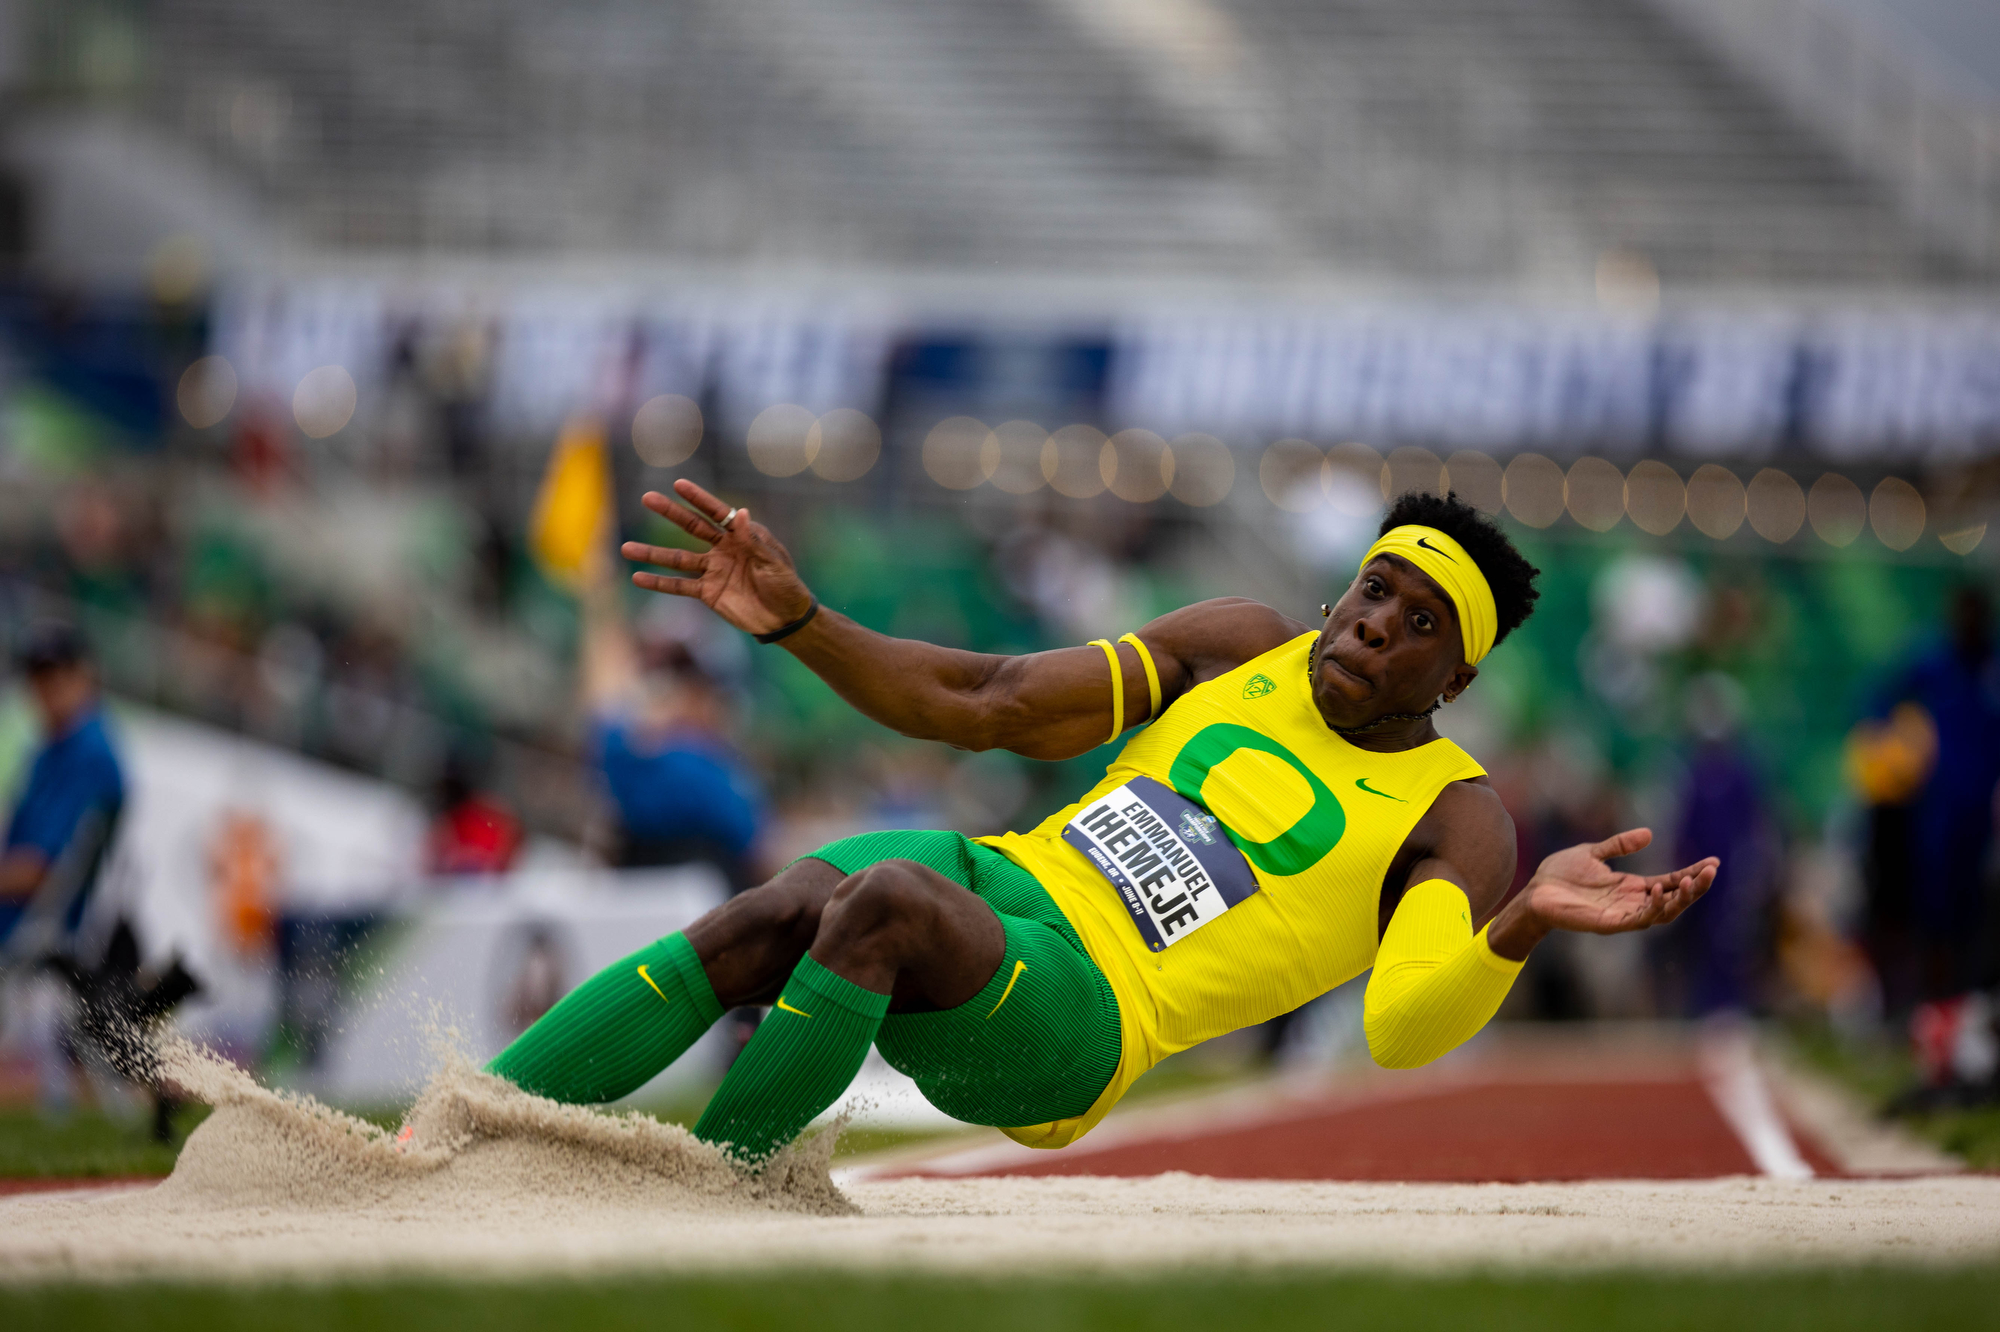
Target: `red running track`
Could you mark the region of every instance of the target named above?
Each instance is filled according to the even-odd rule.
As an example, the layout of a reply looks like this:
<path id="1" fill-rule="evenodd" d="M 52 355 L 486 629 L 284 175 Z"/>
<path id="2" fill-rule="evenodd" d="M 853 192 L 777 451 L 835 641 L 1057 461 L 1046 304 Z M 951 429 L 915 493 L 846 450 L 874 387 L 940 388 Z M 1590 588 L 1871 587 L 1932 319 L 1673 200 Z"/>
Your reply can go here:
<path id="1" fill-rule="evenodd" d="M 1137 1177 L 1176 1171 L 1221 1178 L 1338 1181 L 1499 1182 L 1706 1178 L 1761 1173 L 1744 1135 L 1727 1118 L 1689 1051 L 1656 1059 L 1596 1058 L 1584 1051 L 1533 1053 L 1523 1059 L 1486 1059 L 1448 1071 L 1377 1075 L 1355 1084 L 1231 1094 L 1162 1111 L 1143 1110 L 1109 1122 L 1068 1150 L 1046 1152 L 1006 1146 L 964 1151 L 903 1165 L 900 1174 L 1046 1176 L 1081 1175 Z M 1819 1176 L 1845 1174 L 1833 1155 L 1779 1115 L 1770 1125 Z"/>

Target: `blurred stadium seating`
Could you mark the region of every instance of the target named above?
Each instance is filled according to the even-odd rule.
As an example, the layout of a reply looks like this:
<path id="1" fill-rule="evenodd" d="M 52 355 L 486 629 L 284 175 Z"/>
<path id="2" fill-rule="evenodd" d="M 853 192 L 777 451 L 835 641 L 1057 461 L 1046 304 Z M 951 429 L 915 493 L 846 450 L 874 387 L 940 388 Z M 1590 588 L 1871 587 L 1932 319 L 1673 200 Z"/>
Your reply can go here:
<path id="1" fill-rule="evenodd" d="M 172 138 L 248 188 L 276 246 L 365 254 L 604 255 L 911 268 L 1004 265 L 1010 270 L 1274 278 L 1381 276 L 1444 281 L 1572 283 L 1609 247 L 1637 250 L 1672 283 L 1926 283 L 1963 278 L 1968 266 L 1936 251 L 1858 172 L 1644 0 L 1424 0 L 1245 0 L 918 3 L 914 0 L 765 0 L 736 4 L 363 3 L 338 9 L 232 0 L 177 0 L 140 9 L 103 3 L 26 6 L 52 59 L 44 85 L 101 110 L 128 133 Z"/>

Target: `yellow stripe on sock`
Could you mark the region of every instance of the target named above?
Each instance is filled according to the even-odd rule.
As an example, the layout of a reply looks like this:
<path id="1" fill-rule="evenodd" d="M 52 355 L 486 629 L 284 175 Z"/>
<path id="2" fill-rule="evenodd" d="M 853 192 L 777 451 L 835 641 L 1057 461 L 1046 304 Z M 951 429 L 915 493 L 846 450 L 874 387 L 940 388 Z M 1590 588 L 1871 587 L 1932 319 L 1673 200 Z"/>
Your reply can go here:
<path id="1" fill-rule="evenodd" d="M 664 1002 L 671 1003 L 671 1001 L 649 975 L 646 964 L 639 964 L 636 969 L 639 977 L 647 983 Z"/>
<path id="2" fill-rule="evenodd" d="M 1025 960 L 1017 960 L 1014 971 L 1001 996 L 987 1016 L 989 1020 L 1006 1001 L 1019 977 L 1026 968 Z"/>

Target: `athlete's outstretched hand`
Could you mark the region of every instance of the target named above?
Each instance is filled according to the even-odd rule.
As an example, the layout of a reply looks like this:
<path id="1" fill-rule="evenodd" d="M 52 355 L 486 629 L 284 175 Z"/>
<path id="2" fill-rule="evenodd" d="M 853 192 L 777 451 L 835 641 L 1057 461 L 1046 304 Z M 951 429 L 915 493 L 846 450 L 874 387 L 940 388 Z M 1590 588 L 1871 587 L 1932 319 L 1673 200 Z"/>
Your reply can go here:
<path id="1" fill-rule="evenodd" d="M 681 504 L 658 492 L 645 493 L 642 503 L 712 548 L 703 553 L 626 541 L 620 550 L 627 559 L 680 572 L 681 578 L 641 571 L 631 575 L 635 585 L 662 593 L 698 598 L 734 627 L 753 634 L 771 633 L 803 615 L 811 605 L 811 596 L 785 547 L 762 525 L 753 521 L 747 508 L 737 511 L 726 532 L 721 525 L 732 508 L 689 480 L 680 479 L 672 487 Z"/>
<path id="2" fill-rule="evenodd" d="M 1653 840 L 1650 829 L 1625 830 L 1602 842 L 1572 846 L 1545 859 L 1521 894 L 1538 924 L 1546 928 L 1598 934 L 1629 932 L 1672 921 L 1708 890 L 1719 866 L 1719 858 L 1709 857 L 1681 869 L 1652 877 L 1615 871 L 1606 861 L 1640 851 Z"/>

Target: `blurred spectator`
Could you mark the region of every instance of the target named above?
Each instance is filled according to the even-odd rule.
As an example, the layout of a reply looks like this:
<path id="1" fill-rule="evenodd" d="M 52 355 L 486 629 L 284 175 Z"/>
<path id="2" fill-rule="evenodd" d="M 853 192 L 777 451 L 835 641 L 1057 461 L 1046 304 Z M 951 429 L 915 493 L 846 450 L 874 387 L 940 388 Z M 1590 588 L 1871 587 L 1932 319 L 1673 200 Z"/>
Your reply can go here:
<path id="1" fill-rule="evenodd" d="M 231 808 L 222 813 L 209 844 L 209 859 L 222 937 L 234 952 L 246 958 L 261 958 L 270 950 L 276 934 L 278 886 L 281 872 L 280 842 L 266 818 L 253 809 Z"/>
<path id="2" fill-rule="evenodd" d="M 11 818 L 0 855 L 0 961 L 17 982 L 29 1016 L 25 1036 L 34 1054 L 45 1109 L 66 1109 L 81 1082 L 81 1062 L 72 1037 L 76 1016 L 53 982 L 37 974 L 46 963 L 73 959 L 76 937 L 125 796 L 123 773 L 104 724 L 95 674 L 80 638 L 68 627 L 51 626 L 34 633 L 20 659 L 44 735 Z"/>
<path id="3" fill-rule="evenodd" d="M 630 867 L 704 862 L 719 868 L 735 891 L 750 886 L 756 870 L 751 857 L 764 819 L 763 796 L 748 766 L 728 738 L 728 702 L 721 687 L 684 638 L 667 631 L 636 638 L 626 620 L 618 588 L 605 568 L 592 568 L 585 588 L 582 678 L 583 703 L 590 719 L 593 752 L 620 819 L 617 863 Z"/>
<path id="4" fill-rule="evenodd" d="M 1909 918 L 1918 956 L 1921 998 L 1940 999 L 1981 985 L 1987 859 L 1992 839 L 1996 787 L 2000 787 L 2000 664 L 1992 649 L 1992 602 L 1984 589 L 1967 583 L 1953 594 L 1947 636 L 1921 649 L 1876 697 L 1873 716 L 1888 717 L 1899 703 L 1913 703 L 1929 714 L 1936 737 L 1936 757 L 1913 803 L 1910 831 Z"/>
<path id="5" fill-rule="evenodd" d="M 1884 1011 L 1900 1016 L 1918 1000 L 1919 968 L 1912 928 L 1914 889 L 1915 800 L 1930 776 L 1937 754 L 1937 732 L 1929 713 L 1917 703 L 1899 702 L 1884 720 L 1865 719 L 1852 729 L 1846 747 L 1847 775 L 1867 807 L 1862 869 L 1865 897 L 1862 941 L 1881 986 Z"/>
<path id="6" fill-rule="evenodd" d="M 1700 912 L 1691 912 L 1660 935 L 1658 943 L 1666 967 L 1663 1009 L 1693 1016 L 1752 1009 L 1759 999 L 1758 984 L 1767 949 L 1772 880 L 1771 835 L 1761 781 L 1739 738 L 1745 700 L 1741 685 L 1726 675 L 1711 673 L 1697 677 L 1687 690 L 1687 723 L 1697 746 L 1686 773 L 1674 854 L 1678 865 L 1714 855 L 1722 862 Z"/>
<path id="7" fill-rule="evenodd" d="M 21 660 L 45 736 L 11 817 L 0 859 L 0 939 L 8 938 L 32 902 L 47 913 L 59 936 L 45 943 L 60 948 L 74 936 L 95 883 L 97 867 L 125 800 L 124 776 L 106 727 L 95 674 L 80 637 L 67 627 L 52 627 L 35 634 Z"/>
<path id="8" fill-rule="evenodd" d="M 451 754 L 437 788 L 437 814 L 428 833 L 427 870 L 434 875 L 497 875 L 511 870 L 523 840 L 520 821 L 504 800 L 479 786 L 473 763 L 462 753 Z"/>

